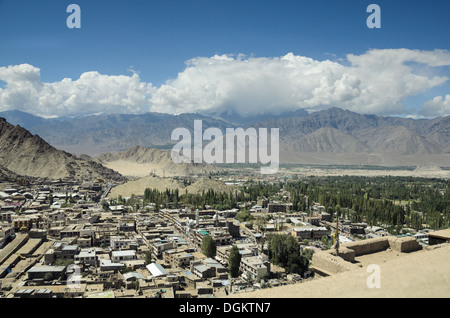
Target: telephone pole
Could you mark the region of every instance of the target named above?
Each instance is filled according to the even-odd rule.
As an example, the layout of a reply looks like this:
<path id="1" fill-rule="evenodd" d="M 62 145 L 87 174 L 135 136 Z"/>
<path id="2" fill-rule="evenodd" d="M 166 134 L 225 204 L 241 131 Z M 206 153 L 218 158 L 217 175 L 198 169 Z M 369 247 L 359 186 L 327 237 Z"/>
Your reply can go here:
<path id="1" fill-rule="evenodd" d="M 339 256 L 339 218 L 337 215 L 336 221 L 336 225 L 335 242 L 336 256 Z"/>

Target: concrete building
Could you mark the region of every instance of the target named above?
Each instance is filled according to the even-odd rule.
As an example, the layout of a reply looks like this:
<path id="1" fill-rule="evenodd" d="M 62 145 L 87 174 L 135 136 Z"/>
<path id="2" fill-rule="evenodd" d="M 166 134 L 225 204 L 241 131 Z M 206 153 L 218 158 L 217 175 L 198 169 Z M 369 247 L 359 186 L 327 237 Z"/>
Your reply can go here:
<path id="1" fill-rule="evenodd" d="M 121 251 L 112 251 L 111 254 L 111 260 L 114 262 L 121 262 L 126 261 L 133 260 L 137 259 L 136 254 L 137 253 L 133 250 L 125 250 Z"/>
<path id="2" fill-rule="evenodd" d="M 187 267 L 191 264 L 189 263 L 194 260 L 194 256 L 192 254 L 188 253 L 183 250 L 179 250 L 171 249 L 172 250 L 168 250 L 163 253 L 163 258 L 165 262 L 168 266 L 183 268 Z"/>
<path id="3" fill-rule="evenodd" d="M 97 266 L 98 262 L 98 257 L 96 253 L 95 249 L 83 249 L 85 250 L 81 250 L 79 254 L 74 256 L 75 264 L 84 264 L 92 266 Z"/>
<path id="4" fill-rule="evenodd" d="M 241 259 L 240 268 L 245 278 L 248 272 L 253 279 L 258 281 L 268 274 L 270 269 L 270 264 L 268 261 L 264 261 L 260 256 L 253 256 L 249 257 L 244 257 Z"/>
<path id="5" fill-rule="evenodd" d="M 126 266 L 122 263 L 114 263 L 110 260 L 101 260 L 100 263 L 100 269 L 102 272 L 111 271 L 116 272 L 121 269 L 125 267 Z"/>
<path id="6" fill-rule="evenodd" d="M 328 230 L 324 227 L 300 227 L 298 228 L 293 228 L 291 231 L 291 235 L 296 238 L 300 241 L 307 239 L 308 240 L 320 240 L 323 236 L 328 235 Z"/>
<path id="7" fill-rule="evenodd" d="M 292 203 L 269 203 L 268 206 L 268 212 L 270 213 L 285 212 L 290 212 L 288 211 L 292 210 Z"/>
<path id="8" fill-rule="evenodd" d="M 30 280 L 37 279 L 51 278 L 52 279 L 64 278 L 65 277 L 65 273 L 66 267 L 64 266 L 47 266 L 49 265 L 39 266 L 37 265 L 29 269 L 27 273 Z"/>
<path id="9" fill-rule="evenodd" d="M 0 248 L 1 248 L 7 243 L 14 233 L 14 231 L 12 227 L 6 226 L 8 227 L 2 226 L 0 226 Z"/>

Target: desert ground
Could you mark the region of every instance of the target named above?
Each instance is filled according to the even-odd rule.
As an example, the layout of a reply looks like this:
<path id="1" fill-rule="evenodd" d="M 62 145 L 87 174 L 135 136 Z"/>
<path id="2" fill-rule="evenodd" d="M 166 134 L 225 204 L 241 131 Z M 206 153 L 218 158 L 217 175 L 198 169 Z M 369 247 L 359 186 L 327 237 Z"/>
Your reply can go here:
<path id="1" fill-rule="evenodd" d="M 301 176 L 364 176 L 369 177 L 386 176 L 413 177 L 436 178 L 442 178 L 446 179 L 450 178 L 450 170 L 444 170 L 437 167 L 420 167 L 413 170 L 401 169 L 394 169 L 390 170 L 389 168 L 376 170 L 362 169 L 329 168 L 325 167 L 321 168 L 315 168 L 299 167 L 297 168 L 283 168 L 279 169 L 279 173 L 290 174 Z"/>

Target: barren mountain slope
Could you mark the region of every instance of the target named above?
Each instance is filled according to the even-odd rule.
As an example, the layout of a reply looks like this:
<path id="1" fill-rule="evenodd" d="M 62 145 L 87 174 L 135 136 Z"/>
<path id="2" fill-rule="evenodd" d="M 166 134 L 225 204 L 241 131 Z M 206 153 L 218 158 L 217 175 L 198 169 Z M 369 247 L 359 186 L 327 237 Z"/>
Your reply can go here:
<path id="1" fill-rule="evenodd" d="M 70 177 L 75 179 L 94 178 L 100 178 L 114 180 L 125 180 L 120 174 L 110 169 L 106 168 L 97 162 L 84 160 L 66 152 L 58 150 L 50 145 L 44 140 L 37 135 L 33 135 L 28 131 L 20 126 L 15 126 L 8 123 L 4 118 L 0 118 L 0 147 L 2 151 L 0 154 L 0 165 L 20 175 L 56 179 Z"/>
<path id="2" fill-rule="evenodd" d="M 124 175 L 135 176 L 140 177 L 148 175 L 151 173 L 161 176 L 177 176 L 200 175 L 198 174 L 207 175 L 221 171 L 222 169 L 214 165 L 191 163 L 180 163 L 178 164 L 172 161 L 170 150 L 162 150 L 151 148 L 147 148 L 139 146 L 134 146 L 126 151 L 113 154 L 111 153 L 100 154 L 99 156 L 95 158 L 108 167 L 115 170 Z"/>

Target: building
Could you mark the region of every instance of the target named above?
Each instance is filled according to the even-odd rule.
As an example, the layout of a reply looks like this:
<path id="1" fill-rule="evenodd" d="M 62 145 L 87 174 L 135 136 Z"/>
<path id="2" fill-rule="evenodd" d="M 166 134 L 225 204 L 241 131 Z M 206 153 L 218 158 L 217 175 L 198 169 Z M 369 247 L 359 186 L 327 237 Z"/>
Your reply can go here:
<path id="1" fill-rule="evenodd" d="M 41 266 L 36 265 L 27 271 L 29 281 L 30 280 L 39 279 L 50 279 L 52 280 L 65 277 L 66 271 L 65 273 L 66 267 L 64 266 L 51 266 L 47 265 Z"/>
<path id="2" fill-rule="evenodd" d="M 261 279 L 269 273 L 270 264 L 267 260 L 265 261 L 259 256 L 253 256 L 249 257 L 245 257 L 241 258 L 240 269 L 245 277 L 248 272 L 252 278 L 257 281 Z"/>
<path id="3" fill-rule="evenodd" d="M 153 277 L 163 277 L 168 275 L 168 273 L 160 264 L 156 263 L 152 263 L 146 266 L 147 269 Z"/>
<path id="4" fill-rule="evenodd" d="M 61 252 L 59 256 L 59 258 L 66 259 L 74 259 L 75 256 L 78 252 L 78 246 L 76 245 L 66 245 L 61 248 Z"/>
<path id="5" fill-rule="evenodd" d="M 100 269 L 102 272 L 111 271 L 116 272 L 125 267 L 126 266 L 122 263 L 114 263 L 110 260 L 101 260 L 100 263 Z"/>
<path id="6" fill-rule="evenodd" d="M 137 253 L 133 250 L 124 250 L 122 251 L 112 251 L 111 254 L 111 260 L 116 263 L 132 260 L 133 260 L 137 259 L 136 254 Z"/>
<path id="7" fill-rule="evenodd" d="M 128 239 L 118 236 L 112 236 L 114 237 L 110 237 L 110 246 L 113 250 L 117 250 L 130 249 L 133 247 L 135 247 L 138 245 L 136 240 L 134 239 Z"/>
<path id="8" fill-rule="evenodd" d="M 444 229 L 446 230 L 441 230 L 428 233 L 429 245 L 433 245 L 445 243 L 449 243 L 450 241 L 450 229 Z"/>
<path id="9" fill-rule="evenodd" d="M 293 228 L 291 232 L 291 235 L 296 238 L 300 241 L 302 241 L 306 239 L 309 240 L 320 240 L 323 236 L 328 235 L 328 230 L 324 227 L 301 227 L 297 228 Z"/>
<path id="10" fill-rule="evenodd" d="M 12 223 L 15 231 L 26 231 L 30 229 L 31 227 L 31 219 L 27 217 L 17 217 L 19 218 L 15 218 Z"/>
<path id="11" fill-rule="evenodd" d="M 83 249 L 85 250 L 81 250 L 79 254 L 74 256 L 75 261 L 75 264 L 83 264 L 92 266 L 96 267 L 98 263 L 98 257 L 96 253 L 95 249 Z"/>
<path id="12" fill-rule="evenodd" d="M 151 245 L 153 253 L 156 257 L 160 258 L 162 257 L 162 253 L 167 250 L 173 249 L 176 247 L 176 243 L 172 241 L 169 242 L 165 241 L 158 241 L 151 244 Z"/>
<path id="13" fill-rule="evenodd" d="M 183 250 L 181 251 L 173 249 L 164 252 L 163 258 L 166 264 L 169 266 L 175 267 L 182 268 L 186 267 L 190 265 L 190 262 L 194 260 L 194 256 L 192 254 L 188 253 Z"/>
<path id="14" fill-rule="evenodd" d="M 209 228 L 207 229 L 203 229 L 194 231 L 194 241 L 199 245 L 197 246 L 201 246 L 203 241 L 203 237 L 210 235 L 212 237 L 216 244 L 216 246 L 230 245 L 232 242 L 232 237 L 226 228 Z"/>
<path id="15" fill-rule="evenodd" d="M 269 203 L 268 206 L 268 212 L 270 213 L 285 212 L 289 212 L 292 208 L 292 203 Z"/>
<path id="16" fill-rule="evenodd" d="M 321 212 L 320 216 L 322 221 L 324 221 L 331 222 L 332 220 L 332 215 L 329 213 L 325 212 Z"/>
<path id="17" fill-rule="evenodd" d="M 0 226 L 0 248 L 2 248 L 9 240 L 12 236 L 13 236 L 14 232 L 13 228 L 11 227 Z"/>
<path id="18" fill-rule="evenodd" d="M 319 221 L 320 223 L 321 218 L 316 216 L 312 216 L 310 217 L 306 217 L 305 220 L 307 222 L 314 226 L 319 226 Z"/>
<path id="19" fill-rule="evenodd" d="M 205 279 L 215 277 L 216 273 L 215 268 L 213 267 L 208 266 L 200 262 L 194 262 L 191 266 L 190 271 L 197 276 L 202 279 Z"/>

